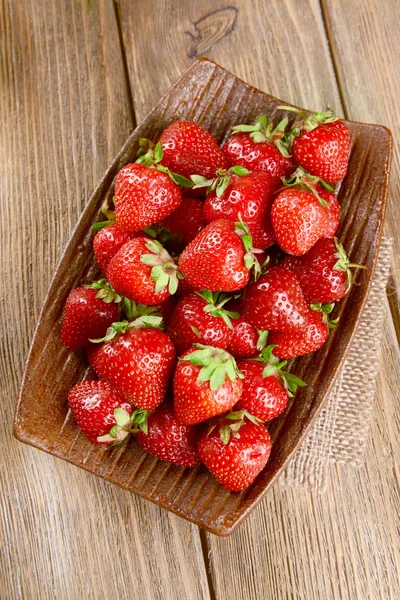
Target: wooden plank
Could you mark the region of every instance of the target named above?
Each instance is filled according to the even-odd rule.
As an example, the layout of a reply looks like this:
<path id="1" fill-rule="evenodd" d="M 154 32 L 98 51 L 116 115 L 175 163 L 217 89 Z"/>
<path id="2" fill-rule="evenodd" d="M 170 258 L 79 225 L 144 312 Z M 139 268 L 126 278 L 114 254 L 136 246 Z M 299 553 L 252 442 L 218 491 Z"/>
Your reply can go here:
<path id="1" fill-rule="evenodd" d="M 377 416 L 364 467 L 358 471 L 342 466 L 333 470 L 327 493 L 321 496 L 312 491 L 276 488 L 232 538 L 220 539 L 207 535 L 216 598 L 256 600 L 275 598 L 339 599 L 350 598 L 356 600 L 398 598 L 398 543 L 394 533 L 398 518 L 399 497 L 393 457 L 398 450 L 398 407 L 395 401 L 400 394 L 399 380 L 392 375 L 398 367 L 399 355 L 389 309 L 387 305 L 384 338 L 384 353 L 379 376 Z M 292 0 L 264 2 L 230 3 L 192 0 L 184 3 L 151 0 L 142 7 L 120 0 L 120 16 L 130 78 L 138 119 L 142 117 L 196 55 L 206 55 L 251 83 L 285 100 L 318 110 L 329 104 L 341 115 L 343 111 L 320 7 L 318 1 Z M 347 4 L 341 7 L 340 27 L 344 27 L 349 8 Z M 348 61 L 356 60 L 357 48 L 353 46 L 348 53 Z M 156 79 L 152 72 L 156 64 L 160 74 Z M 155 39 L 155 44 L 146 44 L 145 39 Z"/>
<path id="2" fill-rule="evenodd" d="M 2 229 L 1 312 L 0 386 L 2 397 L 0 472 L 0 597 L 9 599 L 20 598 L 45 600 L 131 598 L 137 595 L 146 600 L 207 599 L 209 595 L 199 533 L 194 527 L 119 489 L 51 457 L 18 443 L 11 435 L 13 415 L 22 370 L 30 339 L 55 265 L 77 219 L 92 190 L 132 128 L 132 111 L 123 66 L 113 3 L 98 0 L 90 11 L 71 0 L 57 2 L 23 0 L 19 2 L 4 1 L 0 5 L 0 203 Z"/>
<path id="3" fill-rule="evenodd" d="M 344 0 L 321 0 L 337 76 L 348 118 L 361 121 L 374 122 L 386 125 L 392 131 L 395 147 L 392 164 L 386 232 L 394 238 L 394 246 L 392 264 L 392 272 L 397 294 L 400 286 L 400 204 L 398 200 L 400 192 L 400 158 L 396 149 L 400 135 L 400 113 L 398 100 L 400 93 L 400 71 L 398 67 L 398 50 L 400 42 L 400 11 L 398 3 L 372 0 L 348 2 Z"/>

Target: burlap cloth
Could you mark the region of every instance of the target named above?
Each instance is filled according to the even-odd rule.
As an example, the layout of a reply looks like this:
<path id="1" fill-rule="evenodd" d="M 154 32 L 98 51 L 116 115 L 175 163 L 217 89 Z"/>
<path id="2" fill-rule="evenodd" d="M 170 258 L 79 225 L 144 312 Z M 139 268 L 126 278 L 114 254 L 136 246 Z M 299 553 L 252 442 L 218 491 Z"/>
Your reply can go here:
<path id="1" fill-rule="evenodd" d="M 325 490 L 329 467 L 332 462 L 350 464 L 354 466 L 361 466 L 365 448 L 369 437 L 375 397 L 375 381 L 377 373 L 377 358 L 380 354 L 384 312 L 382 306 L 389 274 L 392 243 L 392 239 L 382 238 L 376 271 L 367 303 L 361 321 L 342 371 L 321 413 L 309 434 L 279 480 L 279 485 L 292 487 L 301 486 L 308 486 L 319 491 Z"/>

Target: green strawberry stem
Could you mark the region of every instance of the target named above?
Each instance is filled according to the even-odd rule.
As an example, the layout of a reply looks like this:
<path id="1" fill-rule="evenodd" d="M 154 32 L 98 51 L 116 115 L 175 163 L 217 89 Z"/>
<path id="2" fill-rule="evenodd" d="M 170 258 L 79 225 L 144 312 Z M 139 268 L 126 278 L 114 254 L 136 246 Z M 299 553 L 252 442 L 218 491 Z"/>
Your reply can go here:
<path id="1" fill-rule="evenodd" d="M 139 141 L 139 149 L 137 153 L 138 158 L 137 158 L 136 162 L 143 165 L 154 168 L 168 175 L 173 182 L 177 185 L 188 188 L 193 187 L 193 183 L 185 177 L 177 173 L 171 171 L 161 164 L 164 153 L 161 143 L 154 144 L 152 141 L 142 137 Z"/>
<path id="2" fill-rule="evenodd" d="M 208 304 L 202 309 L 206 312 L 209 313 L 213 316 L 222 318 L 226 325 L 231 329 L 233 329 L 233 325 L 230 319 L 237 319 L 240 315 L 236 312 L 224 309 L 225 304 L 232 299 L 232 296 L 221 293 L 220 292 L 214 293 L 208 290 L 204 290 L 200 292 L 195 292 L 198 296 L 205 300 Z"/>
<path id="3" fill-rule="evenodd" d="M 366 266 L 358 264 L 350 263 L 347 255 L 342 245 L 335 236 L 334 241 L 337 251 L 334 256 L 339 259 L 334 265 L 333 269 L 339 271 L 346 271 L 346 284 L 348 290 L 353 282 L 353 275 L 351 271 L 352 268 L 358 268 L 362 269 L 369 270 Z"/>
<path id="4" fill-rule="evenodd" d="M 209 180 L 202 176 L 198 175 L 191 175 L 191 179 L 193 183 L 193 189 L 197 189 L 207 187 L 207 194 L 215 190 L 217 197 L 220 198 L 229 185 L 232 175 L 243 176 L 249 175 L 250 171 L 240 165 L 236 165 L 227 170 L 223 169 L 218 169 L 215 178 Z"/>
<path id="5" fill-rule="evenodd" d="M 253 275 L 255 280 L 261 275 L 261 267 L 255 255 L 264 252 L 260 249 L 253 248 L 252 236 L 251 235 L 247 224 L 242 221 L 240 213 L 239 215 L 240 221 L 235 223 L 236 227 L 235 231 L 241 238 L 243 245 L 245 249 L 246 253 L 244 257 L 244 261 L 245 265 L 248 269 L 253 271 Z"/>
<path id="6" fill-rule="evenodd" d="M 174 260 L 158 241 L 154 240 L 146 240 L 146 245 L 150 252 L 150 254 L 145 254 L 140 257 L 141 262 L 152 267 L 151 274 L 152 279 L 155 281 L 155 292 L 158 293 L 166 287 L 171 295 L 176 293 L 178 286 L 178 280 L 183 278 Z"/>
<path id="7" fill-rule="evenodd" d="M 252 140 L 256 143 L 267 142 L 275 146 L 284 157 L 290 157 L 288 140 L 286 132 L 286 128 L 288 124 L 288 119 L 286 118 L 279 122 L 275 128 L 267 115 L 263 115 L 256 120 L 254 125 L 249 125 L 241 124 L 233 127 L 231 135 L 241 132 L 249 133 Z"/>
<path id="8" fill-rule="evenodd" d="M 223 384 L 227 376 L 233 383 L 237 377 L 243 378 L 243 375 L 238 368 L 234 357 L 224 350 L 212 346 L 208 346 L 200 344 L 195 344 L 195 346 L 198 349 L 179 360 L 189 361 L 192 365 L 202 367 L 199 372 L 197 379 L 198 382 L 204 382 L 209 381 L 211 391 L 217 391 Z"/>
<path id="9" fill-rule="evenodd" d="M 106 434 L 97 438 L 97 442 L 113 442 L 113 446 L 121 443 L 131 433 L 136 433 L 141 430 L 147 433 L 148 427 L 147 423 L 148 411 L 140 409 L 135 409 L 130 416 L 125 409 L 118 407 L 114 409 L 114 416 L 117 424 L 112 427 L 108 434 Z"/>
<path id="10" fill-rule="evenodd" d="M 332 123 L 340 119 L 335 116 L 333 111 L 331 108 L 327 107 L 325 111 L 312 113 L 311 116 L 307 116 L 307 114 L 302 110 L 292 106 L 288 106 L 277 106 L 276 109 L 279 110 L 284 110 L 296 113 L 301 117 L 301 121 L 296 124 L 294 128 L 298 133 L 303 129 L 311 131 L 317 127 L 321 124 Z"/>
<path id="11" fill-rule="evenodd" d="M 107 342 L 113 339 L 118 334 L 122 334 L 130 329 L 135 328 L 151 327 L 150 328 L 162 329 L 163 323 L 163 318 L 154 314 L 150 314 L 148 315 L 144 315 L 137 318 L 133 321 L 127 321 L 115 322 L 108 328 L 104 337 L 96 339 L 89 339 L 90 342 L 97 343 Z"/>
<path id="12" fill-rule="evenodd" d="M 257 350 L 261 351 L 266 347 L 268 338 L 269 332 L 268 330 L 259 330 L 257 329 L 258 336 L 257 346 Z"/>
<path id="13" fill-rule="evenodd" d="M 326 189 L 331 192 L 333 192 L 333 188 L 319 177 L 311 175 L 311 174 L 301 167 L 298 167 L 294 173 L 288 178 L 283 177 L 281 178 L 283 182 L 286 187 L 291 187 L 295 186 L 297 188 L 304 189 L 314 195 L 318 199 L 322 206 L 327 207 L 328 205 L 327 201 L 320 196 L 315 188 L 315 184 L 319 183 Z"/>
<path id="14" fill-rule="evenodd" d="M 110 210 L 109 206 L 109 202 L 107 198 L 103 204 L 101 208 L 101 212 L 107 217 L 107 221 L 97 222 L 93 224 L 92 225 L 92 229 L 96 231 L 100 230 L 106 226 L 114 224 L 116 221 L 115 211 Z"/>
<path id="15" fill-rule="evenodd" d="M 293 397 L 294 393 L 298 387 L 303 387 L 307 384 L 294 375 L 282 369 L 287 365 L 287 360 L 280 361 L 273 353 L 273 349 L 277 346 L 272 344 L 264 348 L 258 358 L 253 359 L 266 365 L 265 366 L 262 373 L 263 377 L 276 376 L 283 384 L 289 397 Z"/>
<path id="16" fill-rule="evenodd" d="M 330 303 L 323 304 L 319 303 L 310 305 L 311 310 L 322 313 L 322 318 L 323 322 L 327 324 L 329 329 L 334 329 L 337 325 L 339 321 L 339 318 L 333 319 L 332 320 L 329 316 L 335 307 L 335 303 Z"/>
<path id="17" fill-rule="evenodd" d="M 122 301 L 123 297 L 116 292 L 109 284 L 106 279 L 101 279 L 84 286 L 87 289 L 94 289 L 99 291 L 96 295 L 96 298 L 101 298 L 105 303 L 109 303 L 113 302 L 118 303 Z"/>
<path id="18" fill-rule="evenodd" d="M 231 435 L 236 439 L 240 439 L 240 434 L 239 432 L 241 427 L 244 423 L 246 418 L 251 422 L 255 424 L 262 423 L 262 420 L 252 415 L 243 409 L 243 410 L 231 412 L 224 416 L 222 423 L 219 428 L 219 435 L 226 446 L 229 442 Z M 214 430 L 217 424 L 216 422 L 211 422 L 207 434 L 208 436 Z"/>

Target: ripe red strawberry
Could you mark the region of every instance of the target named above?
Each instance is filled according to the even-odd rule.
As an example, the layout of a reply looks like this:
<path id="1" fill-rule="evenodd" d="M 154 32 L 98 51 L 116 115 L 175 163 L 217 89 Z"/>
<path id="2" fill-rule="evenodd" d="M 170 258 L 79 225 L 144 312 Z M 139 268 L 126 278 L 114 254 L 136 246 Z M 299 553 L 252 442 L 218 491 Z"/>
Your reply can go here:
<path id="1" fill-rule="evenodd" d="M 259 358 L 254 360 L 243 360 L 238 363 L 238 367 L 244 375 L 243 384 L 243 391 L 235 410 L 244 410 L 264 422 L 275 418 L 285 410 L 288 402 L 288 397 L 292 396 L 298 386 L 305 386 L 304 382 L 292 374 L 283 371 L 286 361 L 281 362 L 273 354 L 274 345 L 270 345 L 263 350 Z"/>
<path id="2" fill-rule="evenodd" d="M 103 273 L 105 274 L 110 261 L 123 245 L 138 236 L 137 234 L 123 229 L 118 224 L 114 223 L 115 224 L 108 225 L 99 230 L 94 237 L 93 242 L 93 248 L 96 259 Z"/>
<path id="3" fill-rule="evenodd" d="M 75 350 L 88 346 L 90 338 L 95 338 L 102 337 L 105 333 L 108 327 L 115 321 L 119 321 L 119 309 L 117 303 L 121 298 L 116 294 L 106 284 L 105 280 L 100 280 L 93 288 L 83 287 L 77 288 L 71 291 L 67 299 L 64 311 L 61 333 L 61 340 L 66 347 Z"/>
<path id="4" fill-rule="evenodd" d="M 275 346 L 274 351 L 275 356 L 281 359 L 286 359 L 314 352 L 322 347 L 328 337 L 329 329 L 327 315 L 323 312 L 316 311 L 312 310 L 305 328 L 299 331 L 287 331 L 285 332 L 271 331 L 269 335 L 269 342 Z"/>
<path id="5" fill-rule="evenodd" d="M 153 224 L 161 221 L 174 211 L 180 204 L 182 200 L 181 192 L 177 184 L 172 181 L 168 174 L 160 171 L 156 168 L 137 163 L 131 163 L 122 168 L 118 174 L 115 183 L 115 195 L 114 199 L 116 220 L 121 227 L 133 231 L 139 231 Z"/>
<path id="6" fill-rule="evenodd" d="M 329 216 L 329 211 L 312 192 L 304 189 L 294 188 L 286 188 L 278 194 L 272 206 L 271 213 L 271 218 L 273 227 L 277 241 L 282 250 L 290 254 L 297 255 L 303 255 L 323 236 L 327 228 Z"/>
<path id="7" fill-rule="evenodd" d="M 137 237 L 124 245 L 110 261 L 107 271 L 107 279 L 118 293 L 137 302 L 149 305 L 155 305 L 160 303 L 176 292 L 178 285 L 178 279 L 177 266 L 173 259 L 163 247 L 158 242 L 140 237 Z"/>
<path id="8" fill-rule="evenodd" d="M 335 240 L 325 238 L 318 241 L 308 253 L 301 257 L 286 257 L 281 264 L 293 272 L 299 280 L 306 301 L 311 304 L 324 304 L 339 301 L 345 296 L 351 284 L 352 278 L 350 268 L 364 268 L 363 266 L 350 263 L 342 245 L 335 238 Z"/>
<path id="9" fill-rule="evenodd" d="M 178 286 L 178 288 L 176 294 L 178 297 L 182 297 L 188 294 L 194 293 L 195 291 L 199 291 L 191 285 L 189 283 L 186 279 L 182 278 L 184 279 L 179 279 Z"/>
<path id="10" fill-rule="evenodd" d="M 114 389 L 107 382 L 98 380 L 87 380 L 76 384 L 70 391 L 68 397 L 69 407 L 83 433 L 88 437 L 91 442 L 103 445 L 115 444 L 124 440 L 129 434 L 127 430 L 131 428 L 134 415 L 134 407 L 128 402 Z"/>
<path id="11" fill-rule="evenodd" d="M 340 205 L 335 194 L 324 188 L 318 184 L 316 187 L 317 192 L 321 198 L 327 202 L 327 208 L 329 213 L 327 226 L 324 232 L 323 237 L 328 238 L 333 238 L 335 235 L 339 226 L 340 220 L 340 214 L 341 210 Z"/>
<path id="12" fill-rule="evenodd" d="M 251 484 L 266 465 L 271 451 L 271 444 L 270 435 L 266 427 L 244 411 L 239 411 L 211 421 L 209 427 L 204 429 L 200 436 L 198 444 L 198 450 L 200 458 L 207 468 L 224 487 L 232 491 L 240 491 Z"/>
<path id="13" fill-rule="evenodd" d="M 88 357 L 96 373 L 115 387 L 124 398 L 140 409 L 152 410 L 163 401 L 175 362 L 175 352 L 173 344 L 167 335 L 161 331 L 146 325 L 159 325 L 162 319 L 152 316 L 144 316 L 132 323 L 124 322 L 113 324 L 106 336 L 103 344 L 91 346 L 88 350 Z"/>
<path id="14" fill-rule="evenodd" d="M 164 227 L 176 237 L 181 242 L 183 247 L 190 243 L 205 226 L 207 223 L 203 215 L 203 203 L 200 199 L 191 197 L 184 197 L 178 208 L 166 218 L 163 222 Z"/>
<path id="15" fill-rule="evenodd" d="M 169 323 L 177 302 L 177 298 L 175 294 L 174 296 L 169 296 L 165 301 L 158 305 L 153 306 L 155 312 L 162 316 L 164 325 L 168 326 Z"/>
<path id="16" fill-rule="evenodd" d="M 205 289 L 213 291 L 224 291 L 228 292 L 238 290 L 244 287 L 249 282 L 251 268 L 259 266 L 252 252 L 252 245 L 251 236 L 246 233 L 247 228 L 242 224 L 237 224 L 225 219 L 221 219 L 208 224 L 185 249 L 179 257 L 179 266 L 183 276 L 195 289 Z"/>
<path id="17" fill-rule="evenodd" d="M 229 138 L 223 147 L 229 166 L 241 165 L 251 171 L 261 171 L 269 173 L 275 186 L 281 185 L 281 177 L 288 177 L 293 170 L 293 162 L 285 145 L 285 130 L 288 120 L 282 120 L 274 130 L 272 124 L 267 122 L 267 116 L 263 115 L 256 122 L 254 126 L 244 125 L 238 125 L 233 128 L 234 135 Z"/>
<path id="18" fill-rule="evenodd" d="M 208 193 L 204 206 L 204 217 L 208 223 L 222 218 L 237 222 L 242 220 L 247 224 L 255 247 L 260 248 L 265 248 L 275 243 L 275 237 L 271 222 L 270 214 L 273 198 L 273 185 L 271 176 L 267 173 L 251 173 L 242 167 L 232 167 L 231 172 L 227 172 L 218 177 L 216 187 Z"/>
<path id="19" fill-rule="evenodd" d="M 215 176 L 216 171 L 220 168 L 225 169 L 227 166 L 225 156 L 218 144 L 211 134 L 196 123 L 189 121 L 182 121 L 173 123 L 166 128 L 162 134 L 159 141 L 163 150 L 163 157 L 160 163 L 170 170 L 183 176 L 189 179 L 192 174 L 201 175 L 209 179 Z"/>
<path id="20" fill-rule="evenodd" d="M 272 330 L 285 331 L 305 329 L 311 311 L 306 303 L 297 277 L 287 269 L 277 265 L 269 270 L 256 281 L 248 286 L 246 295 L 242 299 L 241 303 L 242 309 L 241 313 L 243 317 L 256 327 L 263 330 Z"/>
<path id="21" fill-rule="evenodd" d="M 176 416 L 182 423 L 191 424 L 197 424 L 214 416 L 228 411 L 234 406 L 240 397 L 242 390 L 241 374 L 237 369 L 235 360 L 231 355 L 222 349 L 196 344 L 196 347 L 187 350 L 178 362 L 175 372 L 173 385 L 174 393 L 174 408 Z"/>
<path id="22" fill-rule="evenodd" d="M 172 407 L 167 403 L 163 403 L 148 417 L 147 424 L 147 431 L 140 431 L 137 435 L 137 440 L 142 449 L 146 452 L 162 460 L 182 466 L 188 467 L 192 467 L 201 463 L 197 452 L 197 444 L 198 432 L 195 426 L 182 424 L 177 420 Z"/>
<path id="23" fill-rule="evenodd" d="M 206 291 L 186 295 L 178 301 L 171 318 L 168 328 L 168 334 L 175 346 L 178 356 L 196 343 L 210 345 L 220 348 L 227 348 L 233 334 L 233 324 L 231 320 L 239 317 L 238 313 L 228 311 L 223 307 L 230 298 L 222 294 Z"/>
<path id="24" fill-rule="evenodd" d="M 315 176 L 319 177 L 328 183 L 336 183 L 345 177 L 348 166 L 350 150 L 350 135 L 348 127 L 340 120 L 330 121 L 334 118 L 331 110 L 327 113 L 317 113 L 309 119 L 305 119 L 305 125 L 299 136 L 294 138 L 293 145 L 294 161 Z"/>
<path id="25" fill-rule="evenodd" d="M 227 351 L 234 356 L 235 359 L 252 358 L 256 358 L 265 346 L 267 332 L 259 331 L 241 316 L 240 316 L 232 321 L 233 329 L 233 334 L 228 346 Z M 233 311 L 239 314 L 240 310 L 240 300 L 232 300 L 227 304 L 227 308 L 229 311 Z"/>

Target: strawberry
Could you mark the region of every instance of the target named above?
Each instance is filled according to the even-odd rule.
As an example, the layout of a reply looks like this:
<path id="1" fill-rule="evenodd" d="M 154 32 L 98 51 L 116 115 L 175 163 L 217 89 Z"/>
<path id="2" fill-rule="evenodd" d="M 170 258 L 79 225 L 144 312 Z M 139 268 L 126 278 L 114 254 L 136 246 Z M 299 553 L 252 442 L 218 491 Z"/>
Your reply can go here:
<path id="1" fill-rule="evenodd" d="M 343 247 L 336 238 L 332 239 L 325 238 L 319 240 L 308 253 L 300 257 L 286 257 L 281 264 L 293 272 L 299 280 L 306 301 L 311 304 L 324 304 L 339 301 L 345 296 L 350 287 L 352 280 L 351 268 L 365 268 L 361 265 L 350 263 Z"/>
<path id="2" fill-rule="evenodd" d="M 176 294 L 178 297 L 182 297 L 188 294 L 190 294 L 198 290 L 191 285 L 189 283 L 186 279 L 182 278 L 184 279 L 179 279 L 178 284 L 178 288 Z"/>
<path id="3" fill-rule="evenodd" d="M 75 350 L 88 346 L 90 338 L 95 338 L 103 336 L 110 325 L 115 321 L 119 321 L 119 309 L 117 303 L 122 299 L 107 284 L 105 280 L 101 280 L 89 286 L 80 287 L 71 291 L 66 302 L 62 324 L 61 333 L 61 340 L 66 347 Z"/>
<path id="4" fill-rule="evenodd" d="M 206 180 L 205 184 L 210 184 L 210 190 L 204 204 L 204 217 L 208 223 L 222 218 L 235 222 L 243 220 L 248 227 L 256 248 L 265 248 L 274 243 L 275 239 L 270 217 L 273 194 L 272 177 L 267 173 L 252 173 L 240 166 L 236 166 L 225 172 L 219 171 L 219 176 L 215 179 L 210 181 Z M 205 185 L 197 175 L 191 177 L 198 185 Z"/>
<path id="5" fill-rule="evenodd" d="M 340 221 L 340 214 L 341 210 L 340 205 L 335 194 L 318 184 L 316 188 L 318 194 L 321 198 L 327 202 L 327 207 L 329 215 L 327 225 L 323 235 L 323 237 L 328 238 L 333 238 L 335 235 L 338 229 Z"/>
<path id="6" fill-rule="evenodd" d="M 286 146 L 285 130 L 288 120 L 284 119 L 273 129 L 272 124 L 267 122 L 267 116 L 263 115 L 256 122 L 254 126 L 248 125 L 238 125 L 233 128 L 234 134 L 228 139 L 223 148 L 229 166 L 240 165 L 252 171 L 260 171 L 269 173 L 272 178 L 273 185 L 278 186 L 281 182 L 281 177 L 288 177 L 293 170 L 293 163 Z"/>
<path id="7" fill-rule="evenodd" d="M 258 359 L 239 361 L 238 367 L 244 375 L 242 395 L 234 410 L 245 410 L 263 422 L 268 421 L 275 418 L 285 410 L 288 402 L 288 397 L 293 395 L 298 386 L 305 386 L 304 382 L 290 373 L 283 371 L 286 361 L 281 362 L 273 354 L 274 345 L 268 345 L 262 352 Z"/>
<path id="8" fill-rule="evenodd" d="M 131 163 L 122 168 L 118 174 L 115 183 L 114 198 L 116 221 L 123 228 L 136 232 L 162 220 L 174 211 L 180 204 L 183 199 L 178 185 L 171 180 L 167 173 L 162 172 L 155 167 L 137 163 Z"/>
<path id="9" fill-rule="evenodd" d="M 293 152 L 295 162 L 312 174 L 319 177 L 328 183 L 337 183 L 345 177 L 348 166 L 350 150 L 350 133 L 348 127 L 334 115 L 330 108 L 325 112 L 315 113 L 309 117 L 300 111 L 289 107 L 279 107 L 291 110 L 300 114 L 303 120 L 296 126 L 294 131 Z"/>
<path id="10" fill-rule="evenodd" d="M 234 358 L 224 350 L 210 346 L 197 344 L 192 348 L 187 350 L 178 362 L 175 372 L 173 384 L 174 394 L 174 411 L 180 422 L 187 424 L 197 424 L 219 414 L 226 412 L 232 408 L 239 399 L 242 392 L 241 374 L 238 370 Z"/>
<path id="11" fill-rule="evenodd" d="M 118 293 L 137 302 L 150 305 L 155 305 L 160 303 L 176 292 L 178 285 L 178 277 L 177 266 L 172 258 L 159 242 L 141 237 L 137 237 L 124 245 L 110 261 L 107 271 L 107 279 Z"/>
<path id="12" fill-rule="evenodd" d="M 260 267 L 252 252 L 252 241 L 245 224 L 241 223 L 236 224 L 226 219 L 219 219 L 207 225 L 185 249 L 179 257 L 179 266 L 182 274 L 189 284 L 198 289 L 205 289 L 213 291 L 224 291 L 228 292 L 241 289 L 248 283 L 250 276 L 250 269 Z"/>
<path id="13" fill-rule="evenodd" d="M 144 451 L 165 461 L 182 466 L 188 467 L 192 467 L 201 463 L 197 452 L 197 441 L 198 435 L 196 426 L 182 424 L 177 419 L 172 408 L 169 404 L 164 402 L 147 418 L 147 431 L 139 431 L 137 435 L 137 440 L 139 444 Z"/>
<path id="14" fill-rule="evenodd" d="M 204 429 L 199 438 L 198 447 L 198 452 L 201 460 L 218 481 L 227 489 L 231 491 L 240 491 L 251 484 L 266 465 L 271 451 L 271 442 L 270 435 L 266 427 L 245 411 L 238 411 L 211 421 L 209 427 Z"/>
<path id="15" fill-rule="evenodd" d="M 162 319 L 151 315 L 141 317 L 132 322 L 124 322 L 114 323 L 102 340 L 91 340 L 97 343 L 88 349 L 88 358 L 97 374 L 115 387 L 124 398 L 140 409 L 151 410 L 160 404 L 165 396 L 168 384 L 174 368 L 175 360 L 175 352 L 173 344 L 167 335 L 155 327 L 160 325 Z"/>
<path id="16" fill-rule="evenodd" d="M 232 321 L 233 327 L 233 334 L 228 346 L 227 351 L 234 356 L 235 359 L 252 358 L 258 357 L 260 352 L 265 346 L 267 332 L 258 331 L 258 330 L 241 316 L 240 316 Z M 239 314 L 240 310 L 240 302 L 237 300 L 232 300 L 227 305 L 228 310 Z"/>
<path id="17" fill-rule="evenodd" d="M 170 296 L 164 301 L 158 305 L 153 306 L 155 312 L 161 315 L 163 320 L 163 323 L 167 326 L 169 323 L 177 302 L 176 295 Z"/>
<path id="18" fill-rule="evenodd" d="M 86 380 L 75 385 L 68 394 L 69 407 L 83 433 L 94 443 L 105 445 L 120 443 L 128 436 L 129 430 L 136 415 L 133 406 L 128 402 L 107 382 L 98 380 Z"/>
<path id="19" fill-rule="evenodd" d="M 228 311 L 223 307 L 231 298 L 219 293 L 214 294 L 207 290 L 183 296 L 178 302 L 172 315 L 168 328 L 168 335 L 173 342 L 178 355 L 182 353 L 196 343 L 210 345 L 220 348 L 227 348 L 233 334 L 233 325 L 231 319 L 236 319 L 239 315 L 234 312 Z"/>
<path id="20" fill-rule="evenodd" d="M 123 229 L 117 224 L 115 223 L 101 228 L 94 237 L 93 244 L 94 253 L 97 261 L 103 273 L 106 273 L 110 261 L 122 246 L 137 236 L 137 234 Z"/>
<path id="21" fill-rule="evenodd" d="M 170 170 L 183 176 L 188 179 L 192 174 L 197 174 L 209 179 L 215 176 L 216 171 L 220 168 L 224 169 L 227 168 L 226 158 L 213 136 L 196 123 L 189 121 L 179 121 L 171 124 L 166 128 L 160 137 L 159 141 L 162 147 L 163 153 L 163 157 L 160 163 Z"/>
<path id="22" fill-rule="evenodd" d="M 282 249 L 289 254 L 298 255 L 303 255 L 314 245 L 317 240 L 323 237 L 328 226 L 329 216 L 329 211 L 327 207 L 327 202 L 320 197 L 313 186 L 304 177 L 304 171 L 298 169 L 291 180 L 286 180 L 287 184 L 294 187 L 286 187 L 279 193 L 273 203 L 271 211 L 271 219 L 277 242 Z"/>
<path id="23" fill-rule="evenodd" d="M 297 331 L 287 331 L 285 332 L 271 331 L 269 335 L 269 342 L 275 346 L 274 351 L 275 356 L 281 359 L 286 359 L 310 353 L 315 351 L 321 348 L 327 339 L 329 331 L 329 322 L 326 313 L 332 311 L 333 305 L 328 305 L 327 309 L 321 309 L 323 311 L 311 310 L 308 319 L 307 325 L 303 330 Z"/>
<path id="24" fill-rule="evenodd" d="M 184 197 L 178 208 L 163 221 L 163 226 L 181 242 L 183 247 L 190 243 L 205 226 L 207 223 L 203 215 L 203 203 L 200 199 L 191 197 Z"/>
<path id="25" fill-rule="evenodd" d="M 242 309 L 241 315 L 254 326 L 263 330 L 270 330 L 287 331 L 303 329 L 306 327 L 308 318 L 311 312 L 306 302 L 299 282 L 296 276 L 284 267 L 276 266 L 269 270 L 256 281 L 248 286 L 246 295 L 242 299 L 241 303 Z"/>

